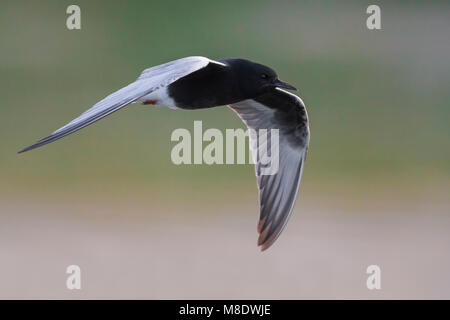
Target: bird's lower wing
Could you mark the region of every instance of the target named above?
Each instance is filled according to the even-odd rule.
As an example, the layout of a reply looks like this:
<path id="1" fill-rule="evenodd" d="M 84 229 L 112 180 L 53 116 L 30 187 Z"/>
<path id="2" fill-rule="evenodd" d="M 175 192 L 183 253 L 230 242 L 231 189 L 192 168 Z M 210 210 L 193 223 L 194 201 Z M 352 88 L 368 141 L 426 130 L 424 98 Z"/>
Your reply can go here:
<path id="1" fill-rule="evenodd" d="M 265 94 L 257 98 L 243 101 L 230 106 L 239 116 L 251 131 L 250 135 L 250 145 L 255 165 L 255 170 L 259 192 L 259 202 L 260 216 L 258 226 L 259 237 L 258 243 L 264 251 L 274 243 L 285 227 L 294 207 L 299 188 L 309 142 L 309 135 L 308 120 L 305 107 L 301 99 L 295 95 L 277 88 L 275 92 Z M 272 162 L 278 160 L 278 165 L 275 172 L 264 167 L 268 158 L 272 158 Z M 272 139 L 270 133 L 272 129 L 278 129 L 278 141 Z M 261 129 L 266 129 L 268 134 L 264 133 Z M 278 143 L 278 149 L 274 144 Z M 272 155 L 268 154 L 271 149 Z"/>
<path id="2" fill-rule="evenodd" d="M 50 135 L 40 140 L 36 143 L 20 151 L 19 153 L 31 150 L 52 142 L 77 131 L 99 120 L 144 96 L 163 87 L 167 86 L 178 79 L 198 70 L 205 67 L 209 62 L 214 62 L 204 57 L 188 57 L 180 59 L 144 70 L 140 76 L 136 81 L 121 89 L 111 94 L 99 102 L 66 125 L 55 131 Z"/>

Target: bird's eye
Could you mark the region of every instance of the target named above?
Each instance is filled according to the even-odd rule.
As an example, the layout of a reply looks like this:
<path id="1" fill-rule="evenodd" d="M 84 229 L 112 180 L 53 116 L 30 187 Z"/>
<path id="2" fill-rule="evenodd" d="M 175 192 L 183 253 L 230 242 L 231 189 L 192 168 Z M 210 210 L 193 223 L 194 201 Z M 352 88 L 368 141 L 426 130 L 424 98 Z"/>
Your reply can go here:
<path id="1" fill-rule="evenodd" d="M 268 77 L 268 75 L 263 73 L 262 75 L 261 73 L 261 78 L 263 79 L 267 79 Z"/>

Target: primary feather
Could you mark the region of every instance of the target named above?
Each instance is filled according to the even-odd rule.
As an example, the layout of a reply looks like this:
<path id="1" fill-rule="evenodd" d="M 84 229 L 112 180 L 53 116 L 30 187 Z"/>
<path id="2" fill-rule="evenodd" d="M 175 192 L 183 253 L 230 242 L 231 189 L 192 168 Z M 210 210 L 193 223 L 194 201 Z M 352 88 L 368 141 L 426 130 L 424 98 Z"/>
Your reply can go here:
<path id="1" fill-rule="evenodd" d="M 59 129 L 55 131 L 50 135 L 40 140 L 36 143 L 20 151 L 22 153 L 45 145 L 77 131 L 99 120 L 150 93 L 167 86 L 177 80 L 208 65 L 212 61 L 207 58 L 195 56 L 180 59 L 144 70 L 136 81 L 121 89 L 111 94 L 83 113 L 78 117 Z"/>

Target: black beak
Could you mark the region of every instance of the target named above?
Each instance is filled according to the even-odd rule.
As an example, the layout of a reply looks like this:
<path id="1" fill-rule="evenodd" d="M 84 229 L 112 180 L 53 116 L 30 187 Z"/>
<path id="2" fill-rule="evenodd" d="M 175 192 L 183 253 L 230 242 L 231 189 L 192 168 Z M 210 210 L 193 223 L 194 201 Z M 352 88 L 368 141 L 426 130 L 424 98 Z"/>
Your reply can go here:
<path id="1" fill-rule="evenodd" d="M 275 79 L 274 83 L 275 87 L 283 88 L 291 90 L 298 90 L 295 87 L 286 82 L 282 81 L 281 80 L 277 78 L 278 79 Z"/>

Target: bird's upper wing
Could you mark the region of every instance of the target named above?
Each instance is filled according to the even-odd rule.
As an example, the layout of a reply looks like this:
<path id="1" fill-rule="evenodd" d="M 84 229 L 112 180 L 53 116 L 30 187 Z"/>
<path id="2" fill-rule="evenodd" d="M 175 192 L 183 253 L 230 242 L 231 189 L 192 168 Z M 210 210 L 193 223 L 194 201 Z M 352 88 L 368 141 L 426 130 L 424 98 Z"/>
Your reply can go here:
<path id="1" fill-rule="evenodd" d="M 295 95 L 278 88 L 274 92 L 268 93 L 253 99 L 243 101 L 230 106 L 239 116 L 250 130 L 250 146 L 255 164 L 255 170 L 259 192 L 259 202 L 260 216 L 258 226 L 259 237 L 258 244 L 264 250 L 271 246 L 279 236 L 286 224 L 292 212 L 297 196 L 309 142 L 309 130 L 306 109 L 301 99 Z M 272 140 L 269 134 L 265 135 L 261 129 L 266 129 L 270 133 L 271 129 L 278 129 L 278 167 L 273 168 L 277 155 L 276 140 Z M 267 158 L 272 157 L 272 169 L 268 170 L 264 165 L 268 163 Z M 272 154 L 268 156 L 268 150 L 272 150 Z"/>
<path id="2" fill-rule="evenodd" d="M 19 153 L 34 149 L 59 139 L 91 124 L 135 101 L 141 97 L 168 85 L 180 78 L 205 67 L 211 62 L 219 63 L 204 57 L 194 56 L 176 60 L 144 70 L 136 81 L 121 89 L 111 94 L 80 115 L 80 116 L 54 132 L 51 135 L 40 140 L 36 143 L 20 151 Z"/>

